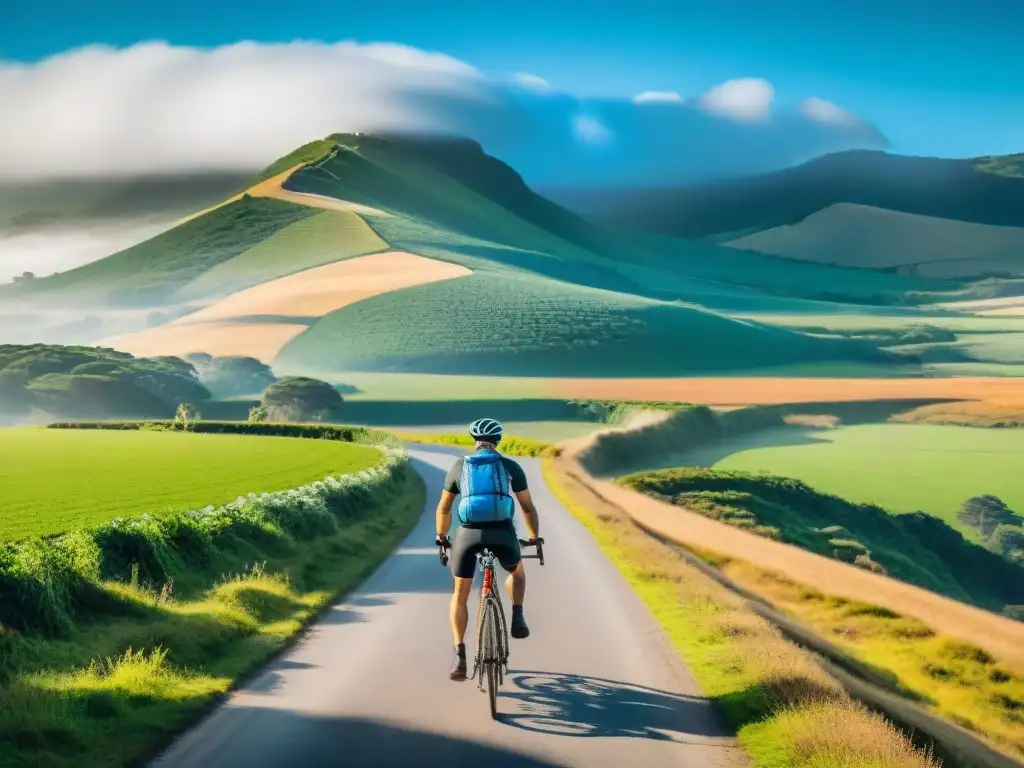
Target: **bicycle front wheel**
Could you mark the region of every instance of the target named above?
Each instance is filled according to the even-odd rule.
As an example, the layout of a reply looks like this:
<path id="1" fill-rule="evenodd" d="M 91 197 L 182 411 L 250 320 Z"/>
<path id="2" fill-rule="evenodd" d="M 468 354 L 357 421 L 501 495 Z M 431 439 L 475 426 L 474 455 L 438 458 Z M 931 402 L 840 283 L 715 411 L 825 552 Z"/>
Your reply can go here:
<path id="1" fill-rule="evenodd" d="M 484 630 L 483 635 L 486 681 L 491 717 L 496 720 L 497 714 L 497 692 L 499 685 L 499 668 L 501 664 L 501 652 L 499 636 L 500 622 L 500 607 L 495 599 L 487 599 L 485 603 Z"/>

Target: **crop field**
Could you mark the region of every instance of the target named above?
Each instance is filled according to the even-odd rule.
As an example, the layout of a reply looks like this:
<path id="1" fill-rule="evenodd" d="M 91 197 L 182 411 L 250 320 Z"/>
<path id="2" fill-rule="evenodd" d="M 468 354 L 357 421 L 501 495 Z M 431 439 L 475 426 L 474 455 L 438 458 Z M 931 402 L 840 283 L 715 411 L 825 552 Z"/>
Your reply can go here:
<path id="1" fill-rule="evenodd" d="M 348 304 L 401 288 L 468 275 L 469 269 L 401 252 L 387 252 L 353 258 L 312 268 L 243 290 L 167 325 L 104 340 L 101 344 L 142 356 L 181 355 L 198 352 L 220 355 L 244 355 L 270 362 L 289 341 L 303 332 L 320 317 Z"/>
<path id="2" fill-rule="evenodd" d="M 237 256 L 204 273 L 178 292 L 184 298 L 227 294 L 287 275 L 351 257 L 386 250 L 389 246 L 358 216 L 352 212 L 323 211 L 288 226 Z"/>
<path id="3" fill-rule="evenodd" d="M 988 272 L 1001 273 L 1019 270 L 1024 260 L 1024 228 L 988 225 L 882 209 L 863 205 L 839 203 L 815 212 L 798 223 L 762 231 L 728 242 L 727 246 L 804 261 L 850 266 L 885 268 L 914 265 L 917 274 L 939 277 L 971 276 Z"/>
<path id="4" fill-rule="evenodd" d="M 885 424 L 852 426 L 821 430 L 790 428 L 755 433 L 686 454 L 687 463 L 725 470 L 760 471 L 801 480 L 816 490 L 861 503 L 874 503 L 896 512 L 925 511 L 966 532 L 954 516 L 961 503 L 972 496 L 991 494 L 1000 497 L 1011 509 L 1024 512 L 1024 430 L 974 429 L 956 426 Z"/>
<path id="5" fill-rule="evenodd" d="M 270 492 L 295 487 L 332 475 L 358 471 L 381 462 L 381 453 L 374 448 L 333 441 L 261 436 L 207 435 L 160 432 L 50 430 L 41 428 L 3 429 L 0 446 L 0 541 L 58 533 L 70 528 L 105 522 L 120 516 L 135 516 L 145 513 L 157 514 L 226 503 L 251 492 Z"/>
<path id="6" fill-rule="evenodd" d="M 818 339 L 781 329 L 741 322 L 691 306 L 654 301 L 636 296 L 556 282 L 476 272 L 467 278 L 385 293 L 327 315 L 283 349 L 279 359 L 283 366 L 313 366 L 328 370 L 403 371 L 430 373 L 485 373 L 510 376 L 566 375 L 586 376 L 609 372 L 609 365 L 633 374 L 662 375 L 700 370 L 727 370 L 739 364 L 752 366 L 854 357 L 863 349 L 851 342 Z"/>

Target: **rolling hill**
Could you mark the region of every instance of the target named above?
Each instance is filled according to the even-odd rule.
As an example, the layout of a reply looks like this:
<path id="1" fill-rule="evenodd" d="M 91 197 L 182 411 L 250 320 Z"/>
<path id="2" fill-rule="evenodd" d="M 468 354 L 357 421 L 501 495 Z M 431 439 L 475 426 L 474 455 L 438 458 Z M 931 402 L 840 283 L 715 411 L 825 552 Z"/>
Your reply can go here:
<path id="1" fill-rule="evenodd" d="M 848 203 L 837 203 L 814 213 L 797 223 L 764 230 L 724 242 L 725 246 L 799 260 L 853 267 L 884 269 L 903 273 L 949 278 L 967 278 L 988 275 L 1021 274 L 1024 270 L 1024 227 L 995 226 L 919 215 Z"/>
<path id="2" fill-rule="evenodd" d="M 211 345 L 218 354 L 253 354 L 295 370 L 487 373 L 528 376 L 671 375 L 829 361 L 879 361 L 886 355 L 864 342 L 815 336 L 728 317 L 729 311 L 873 311 L 869 306 L 893 308 L 908 291 L 937 291 L 958 287 L 957 282 L 792 261 L 707 243 L 620 231 L 572 212 L 531 191 L 516 172 L 468 140 L 398 136 L 335 135 L 275 162 L 247 191 L 190 218 L 157 237 L 90 265 L 6 291 L 23 301 L 89 301 L 92 306 L 187 307 L 191 312 L 162 326 L 116 337 L 116 344 L 148 354 L 178 354 Z M 410 278 L 383 278 L 408 256 Z M 287 307 L 271 297 L 289 296 Z M 359 288 L 368 278 L 375 288 Z M 410 275 L 423 267 L 422 279 Z"/>
<path id="3" fill-rule="evenodd" d="M 754 233 L 797 224 L 816 213 L 843 203 L 915 215 L 922 218 L 904 220 L 904 226 L 919 225 L 923 238 L 942 225 L 923 220 L 927 217 L 1002 227 L 1024 228 L 1024 163 L 1020 155 L 963 160 L 899 156 L 876 151 L 857 151 L 829 154 L 799 166 L 764 175 L 695 186 L 657 189 L 551 190 L 548 196 L 585 214 L 624 227 L 676 237 L 703 238 L 719 242 L 751 237 Z M 956 241 L 968 249 L 975 230 L 965 229 L 955 233 Z M 984 274 L 988 266 L 985 256 L 976 274 Z"/>

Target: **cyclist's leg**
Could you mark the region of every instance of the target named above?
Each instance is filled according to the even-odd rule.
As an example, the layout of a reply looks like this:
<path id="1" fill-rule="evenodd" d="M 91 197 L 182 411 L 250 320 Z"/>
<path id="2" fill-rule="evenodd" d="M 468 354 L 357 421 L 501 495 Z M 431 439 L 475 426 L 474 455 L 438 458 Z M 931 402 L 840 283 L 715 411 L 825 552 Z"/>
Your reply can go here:
<path id="1" fill-rule="evenodd" d="M 525 621 L 523 610 L 526 588 L 526 575 L 518 539 L 514 526 L 508 528 L 487 531 L 488 535 L 485 539 L 485 543 L 495 554 L 503 569 L 509 572 L 506 582 L 506 590 L 512 601 L 512 617 L 510 633 L 513 637 L 518 639 L 527 637 L 530 633 Z"/>
<path id="2" fill-rule="evenodd" d="M 476 567 L 476 555 L 482 547 L 481 535 L 482 531 L 460 527 L 453 533 L 449 562 L 454 581 L 452 598 L 450 606 L 450 619 L 456 653 L 450 675 L 453 680 L 463 680 L 466 676 L 466 663 L 464 639 L 468 623 L 468 603 Z"/>

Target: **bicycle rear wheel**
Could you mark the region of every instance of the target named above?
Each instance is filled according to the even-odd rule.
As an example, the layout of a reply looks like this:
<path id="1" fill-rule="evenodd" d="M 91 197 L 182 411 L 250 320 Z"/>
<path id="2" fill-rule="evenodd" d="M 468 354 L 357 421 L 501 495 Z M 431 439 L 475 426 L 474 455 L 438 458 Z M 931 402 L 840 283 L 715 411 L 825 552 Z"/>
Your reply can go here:
<path id="1" fill-rule="evenodd" d="M 500 643 L 498 635 L 500 627 L 500 608 L 495 600 L 489 598 L 485 602 L 484 630 L 483 634 L 486 681 L 490 710 L 492 719 L 496 719 L 497 713 L 497 693 L 499 685 L 499 669 L 501 662 L 501 654 Z"/>

